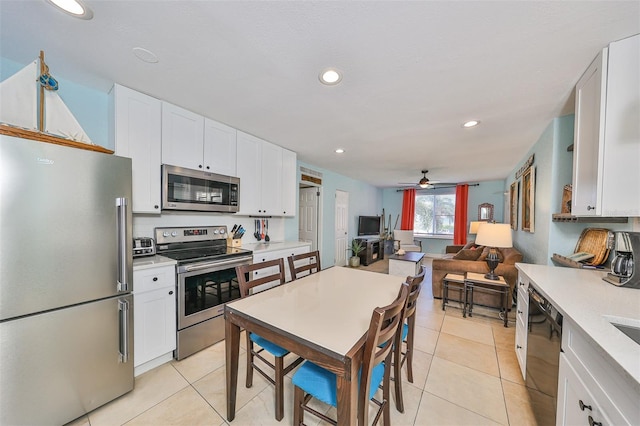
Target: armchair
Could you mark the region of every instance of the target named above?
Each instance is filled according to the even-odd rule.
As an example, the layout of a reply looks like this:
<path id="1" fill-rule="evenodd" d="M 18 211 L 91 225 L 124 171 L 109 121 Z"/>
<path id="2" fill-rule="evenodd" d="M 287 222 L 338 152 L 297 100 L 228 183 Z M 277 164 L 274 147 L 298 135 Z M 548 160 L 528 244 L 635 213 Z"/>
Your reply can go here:
<path id="1" fill-rule="evenodd" d="M 393 230 L 394 240 L 399 240 L 399 249 L 403 249 L 405 251 L 409 251 L 422 252 L 421 240 L 414 239 L 413 234 L 413 230 Z"/>

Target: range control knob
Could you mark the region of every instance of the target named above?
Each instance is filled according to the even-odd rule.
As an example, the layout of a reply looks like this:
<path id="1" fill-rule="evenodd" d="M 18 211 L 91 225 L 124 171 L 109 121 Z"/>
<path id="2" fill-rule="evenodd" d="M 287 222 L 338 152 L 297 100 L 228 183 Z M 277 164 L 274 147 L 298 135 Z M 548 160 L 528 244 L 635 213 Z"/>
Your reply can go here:
<path id="1" fill-rule="evenodd" d="M 169 237 L 170 233 L 168 231 L 164 231 L 163 234 L 164 237 Z"/>
<path id="2" fill-rule="evenodd" d="M 226 231 L 223 227 L 221 230 L 220 228 L 220 234 L 223 235 L 227 232 Z"/>
<path id="3" fill-rule="evenodd" d="M 218 234 L 219 232 L 218 228 L 217 230 L 216 228 L 214 231 L 214 234 Z"/>
<path id="4" fill-rule="evenodd" d="M 171 236 L 173 237 L 177 237 L 178 233 L 176 231 L 172 231 L 174 232 L 171 232 Z"/>

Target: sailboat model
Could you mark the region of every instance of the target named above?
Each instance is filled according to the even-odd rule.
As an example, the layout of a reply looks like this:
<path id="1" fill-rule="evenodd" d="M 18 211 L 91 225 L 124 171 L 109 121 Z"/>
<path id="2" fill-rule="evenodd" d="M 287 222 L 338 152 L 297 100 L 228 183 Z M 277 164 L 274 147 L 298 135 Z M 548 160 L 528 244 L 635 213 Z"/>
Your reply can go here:
<path id="1" fill-rule="evenodd" d="M 92 143 L 91 140 L 57 93 L 58 83 L 49 73 L 49 69 L 44 60 L 44 53 L 42 50 L 39 57 L 24 68 L 0 83 L 0 134 L 3 134 L 100 152 L 113 153 L 112 151 Z"/>

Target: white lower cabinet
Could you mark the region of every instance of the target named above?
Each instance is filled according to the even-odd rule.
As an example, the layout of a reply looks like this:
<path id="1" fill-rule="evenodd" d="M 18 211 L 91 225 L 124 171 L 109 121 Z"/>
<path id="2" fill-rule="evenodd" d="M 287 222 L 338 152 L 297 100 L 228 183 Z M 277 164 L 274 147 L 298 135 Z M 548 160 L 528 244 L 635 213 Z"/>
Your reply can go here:
<path id="1" fill-rule="evenodd" d="M 282 258 L 284 262 L 285 274 L 286 282 L 291 281 L 291 274 L 288 263 L 288 257 L 294 255 L 306 253 L 310 251 L 310 245 L 302 245 L 304 246 L 295 247 L 288 249 L 269 251 L 254 253 L 253 260 L 253 264 Z M 273 273 L 277 270 L 269 268 L 262 271 L 254 271 L 254 277 L 265 276 Z M 256 287 L 257 291 L 266 290 L 274 285 L 266 284 L 265 285 Z"/>
<path id="2" fill-rule="evenodd" d="M 529 283 L 528 277 L 522 273 L 519 273 L 517 288 L 516 330 L 515 343 L 515 350 L 520 369 L 523 379 L 526 379 L 526 364 L 527 342 L 528 325 L 529 303 L 528 289 Z"/>
<path id="3" fill-rule="evenodd" d="M 140 270 L 134 270 L 134 365 L 136 376 L 172 359 L 176 344 L 176 295 L 175 266 L 162 266 L 158 267 Z"/>
<path id="4" fill-rule="evenodd" d="M 556 422 L 559 425 L 640 425 L 640 410 L 638 409 L 639 393 L 633 384 L 629 382 L 611 366 L 607 358 L 603 356 L 593 341 L 565 316 L 563 325 L 562 350 L 560 357 Z"/>
<path id="5" fill-rule="evenodd" d="M 607 417 L 589 390 L 572 367 L 564 354 L 560 353 L 559 373 L 557 419 L 557 423 L 561 425 L 609 425 L 613 424 Z"/>

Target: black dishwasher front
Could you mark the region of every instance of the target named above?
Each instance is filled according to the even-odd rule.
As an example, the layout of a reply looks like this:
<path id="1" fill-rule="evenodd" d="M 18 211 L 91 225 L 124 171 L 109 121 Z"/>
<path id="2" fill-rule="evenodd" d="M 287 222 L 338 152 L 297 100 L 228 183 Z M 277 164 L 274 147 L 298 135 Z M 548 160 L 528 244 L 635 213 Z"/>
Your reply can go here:
<path id="1" fill-rule="evenodd" d="M 529 291 L 529 330 L 527 340 L 526 375 L 525 382 L 529 392 L 540 392 L 553 398 L 553 407 L 556 407 L 558 384 L 559 356 L 561 348 L 563 318 L 561 313 L 543 296 L 531 285 Z M 555 425 L 555 411 L 553 421 Z M 549 418 L 544 419 L 547 423 Z"/>

